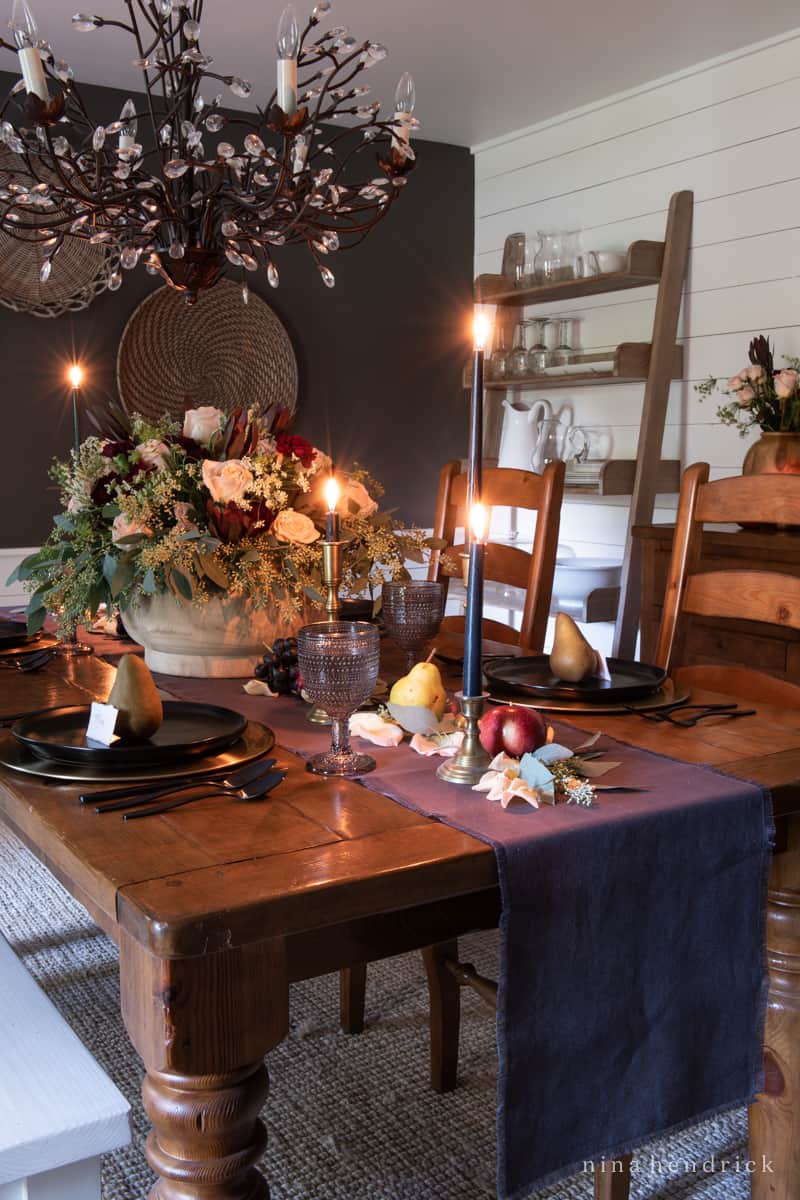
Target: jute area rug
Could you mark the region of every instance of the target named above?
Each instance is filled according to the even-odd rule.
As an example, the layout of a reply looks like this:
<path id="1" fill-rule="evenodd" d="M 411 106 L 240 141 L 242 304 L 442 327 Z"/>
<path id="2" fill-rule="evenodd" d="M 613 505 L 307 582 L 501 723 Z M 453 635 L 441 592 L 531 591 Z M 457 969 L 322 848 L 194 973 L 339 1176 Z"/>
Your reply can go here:
<path id="1" fill-rule="evenodd" d="M 409 955 L 369 966 L 367 1003 L 368 1027 L 360 1037 L 347 1037 L 338 1030 L 338 983 L 332 975 L 293 988 L 291 1036 L 269 1056 L 272 1095 L 264 1114 L 269 1132 L 269 1150 L 263 1164 L 275 1200 L 494 1200 L 494 1131 L 496 1060 L 492 1015 L 472 993 L 464 997 L 459 1089 L 448 1096 L 436 1096 L 428 1087 L 427 995 L 419 955 Z M 133 1106 L 134 1144 L 104 1159 L 103 1200 L 145 1200 L 153 1178 L 141 1150 L 147 1126 L 140 1102 L 141 1068 L 119 1017 L 118 973 L 115 947 L 44 868 L 0 824 L 0 927 L 36 980 Z M 748 1194 L 745 1112 L 738 1111 L 648 1147 L 635 1158 L 635 1200 L 743 1200 Z M 536 1194 L 544 1200 L 590 1200 L 593 1192 L 590 1173 Z M 493 937 L 483 935 L 463 940 L 469 958 L 490 975 L 496 971 Z M 609 1104 L 614 1098 L 600 1095 L 598 1104 Z"/>

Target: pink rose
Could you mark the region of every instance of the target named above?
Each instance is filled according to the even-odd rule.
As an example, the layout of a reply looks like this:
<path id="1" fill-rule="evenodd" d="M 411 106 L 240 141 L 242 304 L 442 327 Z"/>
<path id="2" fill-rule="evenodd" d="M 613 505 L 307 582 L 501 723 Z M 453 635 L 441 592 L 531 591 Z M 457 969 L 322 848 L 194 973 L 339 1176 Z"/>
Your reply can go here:
<path id="1" fill-rule="evenodd" d="M 341 500 L 339 506 L 339 510 L 344 516 L 355 515 L 362 517 L 369 516 L 377 511 L 378 506 L 361 482 L 348 478 L 344 483 Z"/>
<path id="2" fill-rule="evenodd" d="M 783 369 L 774 378 L 774 383 L 776 394 L 780 399 L 789 399 L 794 395 L 798 387 L 798 372 L 793 369 Z"/>
<path id="3" fill-rule="evenodd" d="M 215 502 L 225 504 L 231 502 L 238 503 L 244 498 L 245 494 L 253 484 L 254 478 L 250 471 L 240 460 L 232 459 L 220 462 L 204 459 L 202 466 L 203 481 Z"/>
<path id="4" fill-rule="evenodd" d="M 744 384 L 744 380 L 741 374 L 739 374 L 732 377 L 727 381 L 725 389 L 730 392 L 738 392 Z"/>
<path id="5" fill-rule="evenodd" d="M 270 531 L 278 541 L 306 545 L 310 544 L 321 536 L 311 520 L 306 516 L 292 509 L 287 509 L 280 512 L 273 522 Z"/>
<path id="6" fill-rule="evenodd" d="M 136 446 L 140 462 L 146 467 L 161 470 L 166 466 L 166 458 L 169 452 L 168 448 L 164 442 L 156 439 L 150 439 Z"/>
<path id="7" fill-rule="evenodd" d="M 212 406 L 202 406 L 198 408 L 187 410 L 184 417 L 183 436 L 191 439 L 201 445 L 208 446 L 214 434 L 218 432 L 226 421 L 226 417 L 222 410 Z"/>
<path id="8" fill-rule="evenodd" d="M 741 373 L 744 377 L 754 383 L 757 383 L 763 381 L 765 377 L 765 372 L 762 366 L 754 364 Z"/>
<path id="9" fill-rule="evenodd" d="M 112 540 L 113 544 L 119 544 L 123 539 L 137 535 L 152 536 L 152 530 L 142 521 L 128 517 L 123 513 L 119 513 L 114 519 L 112 526 Z"/>
<path id="10" fill-rule="evenodd" d="M 746 407 L 754 399 L 756 394 L 753 388 L 748 385 L 741 388 L 738 393 L 738 402 L 740 407 Z"/>

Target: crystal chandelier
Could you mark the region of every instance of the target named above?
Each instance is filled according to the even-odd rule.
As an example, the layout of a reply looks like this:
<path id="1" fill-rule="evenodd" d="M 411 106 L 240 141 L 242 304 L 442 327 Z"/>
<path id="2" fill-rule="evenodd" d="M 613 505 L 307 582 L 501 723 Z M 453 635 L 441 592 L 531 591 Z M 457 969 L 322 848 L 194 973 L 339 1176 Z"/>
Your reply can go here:
<path id="1" fill-rule="evenodd" d="M 14 0 L 10 24 L 15 45 L 0 39 L 0 46 L 17 54 L 22 76 L 0 108 L 0 230 L 47 248 L 40 275 L 46 282 L 54 259 L 68 237 L 108 246 L 128 270 L 143 260 L 148 271 L 160 274 L 191 303 L 225 272 L 240 272 L 245 300 L 247 274 L 263 268 L 272 287 L 279 285 L 275 250 L 288 245 L 305 244 L 327 286 L 335 285 L 329 256 L 362 240 L 390 209 L 416 160 L 410 141 L 415 101 L 413 79 L 405 73 L 398 84 L 392 115 L 380 120 L 380 102 L 370 100 L 363 73 L 386 57 L 386 47 L 371 41 L 360 42 L 341 26 L 318 35 L 318 26 L 331 8 L 330 0 L 318 0 L 302 33 L 292 4 L 284 10 L 278 25 L 276 88 L 255 115 L 225 115 L 221 86 L 240 99 L 251 97 L 252 84 L 236 75 L 218 74 L 200 44 L 203 0 L 124 0 L 125 19 L 115 20 L 80 12 L 72 18 L 73 27 L 88 34 L 108 25 L 133 37 L 144 94 L 141 101 L 127 100 L 117 120 L 101 125 L 90 117 L 68 63 L 57 58 L 40 36 L 27 0 Z M 120 269 L 109 280 L 112 290 L 121 285 Z"/>

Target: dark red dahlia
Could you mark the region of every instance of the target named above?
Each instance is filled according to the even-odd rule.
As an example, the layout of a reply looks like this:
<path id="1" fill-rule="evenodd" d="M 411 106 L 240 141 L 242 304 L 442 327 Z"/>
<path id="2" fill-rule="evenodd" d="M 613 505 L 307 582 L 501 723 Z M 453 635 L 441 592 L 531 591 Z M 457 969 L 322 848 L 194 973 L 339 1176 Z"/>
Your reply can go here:
<path id="1" fill-rule="evenodd" d="M 316 456 L 316 449 L 305 439 L 299 436 L 286 433 L 279 433 L 276 439 L 276 451 L 286 456 L 295 456 L 300 462 L 304 469 L 310 468 Z"/>

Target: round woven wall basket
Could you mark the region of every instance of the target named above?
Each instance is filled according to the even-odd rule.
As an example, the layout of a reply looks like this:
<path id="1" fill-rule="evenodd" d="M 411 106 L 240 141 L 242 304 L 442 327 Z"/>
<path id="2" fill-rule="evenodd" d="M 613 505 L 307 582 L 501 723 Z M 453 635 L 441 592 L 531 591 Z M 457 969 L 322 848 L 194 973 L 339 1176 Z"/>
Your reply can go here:
<path id="1" fill-rule="evenodd" d="M 151 294 L 134 312 L 123 333 L 117 357 L 117 380 L 119 393 L 128 410 L 155 420 L 166 412 L 180 420 L 186 407 L 215 406 L 227 411 L 240 406 L 261 412 L 276 402 L 295 412 L 297 401 L 297 365 L 290 339 L 281 321 L 264 301 L 251 292 L 246 305 L 239 285 L 223 278 L 214 287 L 201 292 L 195 305 L 187 306 L 181 294 L 166 286 Z"/>
<path id="2" fill-rule="evenodd" d="M 47 253 L 41 244 L 0 233 L 0 304 L 13 310 L 47 318 L 57 317 L 67 311 L 74 312 L 86 308 L 98 294 L 106 290 L 110 276 L 118 265 L 118 259 L 105 248 L 75 238 L 67 237 L 53 261 L 50 277 L 45 283 L 40 280 L 40 272 Z M 22 165 L 18 157 L 3 149 L 0 153 L 0 185 L 7 181 L 11 171 L 18 182 Z M 53 221 L 53 207 L 42 213 L 41 223 L 45 225 Z M 31 209 L 31 219 L 36 213 Z"/>

